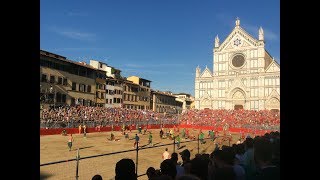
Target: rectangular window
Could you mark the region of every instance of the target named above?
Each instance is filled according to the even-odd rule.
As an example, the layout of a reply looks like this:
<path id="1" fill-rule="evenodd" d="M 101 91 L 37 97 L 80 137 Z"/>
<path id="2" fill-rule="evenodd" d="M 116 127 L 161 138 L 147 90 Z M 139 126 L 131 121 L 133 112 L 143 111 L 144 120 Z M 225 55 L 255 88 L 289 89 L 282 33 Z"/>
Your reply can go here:
<path id="1" fill-rule="evenodd" d="M 62 77 L 58 77 L 58 81 L 57 84 L 61 85 L 62 83 Z"/>
<path id="2" fill-rule="evenodd" d="M 61 101 L 61 94 L 60 93 L 56 93 L 56 102 L 60 103 Z"/>
<path id="3" fill-rule="evenodd" d="M 109 99 L 109 103 L 112 104 L 112 99 Z"/>
<path id="4" fill-rule="evenodd" d="M 67 78 L 63 78 L 63 85 L 67 86 L 65 85 L 69 84 L 67 82 Z"/>
<path id="5" fill-rule="evenodd" d="M 106 98 L 104 97 L 104 93 L 101 93 L 101 99 L 102 99 Z"/>
<path id="6" fill-rule="evenodd" d="M 55 83 L 55 76 L 51 75 L 50 78 L 50 83 Z"/>
<path id="7" fill-rule="evenodd" d="M 222 97 L 222 90 L 218 90 L 218 97 Z"/>
<path id="8" fill-rule="evenodd" d="M 79 84 L 79 91 L 84 92 L 85 92 L 86 89 L 86 85 L 82 84 Z"/>
<path id="9" fill-rule="evenodd" d="M 98 91 L 96 93 L 96 98 L 100 98 L 99 95 L 100 95 Z"/>
<path id="10" fill-rule="evenodd" d="M 251 100 L 250 105 L 251 110 L 258 110 L 259 106 L 259 102 L 257 101 L 252 101 Z"/>
<path id="11" fill-rule="evenodd" d="M 76 90 L 76 83 L 74 82 L 72 82 L 72 90 Z"/>
<path id="12" fill-rule="evenodd" d="M 115 99 L 114 97 L 113 102 L 116 103 L 116 98 Z"/>
<path id="13" fill-rule="evenodd" d="M 91 93 L 91 85 L 88 85 L 87 88 L 87 92 Z"/>
<path id="14" fill-rule="evenodd" d="M 265 81 L 265 86 L 268 86 L 268 79 L 267 78 L 263 81 Z"/>
<path id="15" fill-rule="evenodd" d="M 259 94 L 258 88 L 251 88 L 250 91 L 250 96 L 253 97 L 258 97 L 258 92 Z"/>
<path id="16" fill-rule="evenodd" d="M 62 94 L 62 103 L 66 103 L 66 94 Z"/>
<path id="17" fill-rule="evenodd" d="M 41 79 L 42 82 L 47 82 L 47 75 L 46 74 L 42 74 Z"/>

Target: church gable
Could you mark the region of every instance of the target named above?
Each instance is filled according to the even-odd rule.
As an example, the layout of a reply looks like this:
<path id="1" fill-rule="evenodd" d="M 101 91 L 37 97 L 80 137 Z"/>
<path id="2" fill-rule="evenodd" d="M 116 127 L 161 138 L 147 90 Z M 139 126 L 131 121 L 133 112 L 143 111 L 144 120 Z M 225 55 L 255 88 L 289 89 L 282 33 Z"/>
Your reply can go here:
<path id="1" fill-rule="evenodd" d="M 246 48 L 250 47 L 254 48 L 257 47 L 258 43 L 258 40 L 254 38 L 244 30 L 240 27 L 239 28 L 235 28 L 229 35 L 226 39 L 221 45 L 218 49 L 218 51 L 228 50 L 230 49 L 234 49 L 242 47 L 246 47 Z"/>
<path id="2" fill-rule="evenodd" d="M 267 66 L 266 72 L 279 72 L 280 70 L 280 68 L 278 64 L 273 60 L 269 66 L 268 68 Z"/>
<path id="3" fill-rule="evenodd" d="M 212 74 L 208 68 L 206 66 L 206 68 L 200 76 L 201 78 L 212 77 Z"/>

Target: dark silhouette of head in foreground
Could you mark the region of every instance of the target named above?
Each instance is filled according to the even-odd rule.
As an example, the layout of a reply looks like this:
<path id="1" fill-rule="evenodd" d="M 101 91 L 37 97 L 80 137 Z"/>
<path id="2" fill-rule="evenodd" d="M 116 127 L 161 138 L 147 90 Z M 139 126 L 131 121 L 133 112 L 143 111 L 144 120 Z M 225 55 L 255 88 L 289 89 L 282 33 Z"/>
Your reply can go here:
<path id="1" fill-rule="evenodd" d="M 115 174 L 115 180 L 137 180 L 137 177 L 135 173 L 135 164 L 133 160 L 131 159 L 123 158 L 125 159 L 122 159 L 116 163 Z"/>
<path id="2" fill-rule="evenodd" d="M 94 175 L 92 178 L 92 180 L 103 180 L 101 175 L 97 174 L 98 175 Z"/>

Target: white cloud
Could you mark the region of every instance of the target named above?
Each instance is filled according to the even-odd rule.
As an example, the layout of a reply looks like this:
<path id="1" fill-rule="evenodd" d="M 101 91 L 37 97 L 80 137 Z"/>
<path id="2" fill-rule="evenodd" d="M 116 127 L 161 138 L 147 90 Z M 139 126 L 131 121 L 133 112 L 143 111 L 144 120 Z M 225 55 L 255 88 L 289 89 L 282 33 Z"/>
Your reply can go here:
<path id="1" fill-rule="evenodd" d="M 91 41 L 95 40 L 96 35 L 92 33 L 80 32 L 80 31 L 67 28 L 64 28 L 52 27 L 51 30 L 52 31 L 58 34 L 69 38 L 78 40 Z"/>

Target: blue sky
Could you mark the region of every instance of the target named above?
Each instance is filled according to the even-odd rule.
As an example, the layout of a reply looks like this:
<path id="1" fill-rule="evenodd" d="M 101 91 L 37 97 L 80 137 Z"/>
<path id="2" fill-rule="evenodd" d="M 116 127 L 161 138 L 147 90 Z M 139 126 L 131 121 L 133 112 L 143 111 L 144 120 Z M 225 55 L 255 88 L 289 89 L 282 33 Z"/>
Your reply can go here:
<path id="1" fill-rule="evenodd" d="M 127 77 L 133 75 L 148 79 L 152 81 L 151 85 L 152 89 L 177 93 L 184 92 L 194 95 L 194 88 L 195 68 L 199 65 L 202 70 L 207 66 L 212 70 L 214 38 L 218 33 L 221 44 L 234 27 L 236 17 L 239 17 L 241 22 L 240 26 L 256 38 L 258 37 L 258 27 L 263 26 L 267 51 L 280 63 L 280 2 L 276 0 L 262 1 L 246 0 L 242 1 L 234 0 L 215 1 L 211 0 L 97 0 L 90 1 L 79 0 L 40 0 L 40 49 L 64 56 L 71 60 L 88 62 L 92 59 L 101 61 L 121 70 L 123 76 Z"/>

